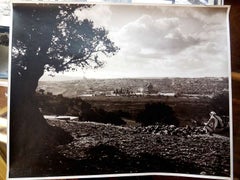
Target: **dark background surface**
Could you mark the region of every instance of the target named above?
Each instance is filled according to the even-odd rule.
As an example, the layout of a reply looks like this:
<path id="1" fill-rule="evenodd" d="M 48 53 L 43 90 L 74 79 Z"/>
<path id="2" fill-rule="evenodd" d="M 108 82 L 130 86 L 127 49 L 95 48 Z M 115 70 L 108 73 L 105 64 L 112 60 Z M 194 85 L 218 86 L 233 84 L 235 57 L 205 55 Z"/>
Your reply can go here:
<path id="1" fill-rule="evenodd" d="M 233 142 L 234 150 L 234 178 L 236 179 L 240 179 L 240 122 L 240 74 L 235 75 L 237 76 L 233 76 L 232 80 L 233 104 L 233 134 L 234 138 Z M 225 0 L 225 4 L 227 5 L 231 5 L 230 16 L 230 30 L 231 50 L 231 58 L 232 72 L 236 72 L 240 73 L 240 0 Z"/>

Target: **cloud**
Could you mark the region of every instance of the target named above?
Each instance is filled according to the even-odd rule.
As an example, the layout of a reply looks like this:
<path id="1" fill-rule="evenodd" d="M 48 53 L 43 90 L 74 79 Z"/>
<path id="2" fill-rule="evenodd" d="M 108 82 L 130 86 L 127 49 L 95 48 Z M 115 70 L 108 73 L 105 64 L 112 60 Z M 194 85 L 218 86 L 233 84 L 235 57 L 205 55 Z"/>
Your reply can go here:
<path id="1" fill-rule="evenodd" d="M 76 10 L 75 13 L 78 18 L 78 20 L 89 19 L 93 21 L 96 28 L 97 27 L 104 27 L 109 25 L 112 13 L 109 8 L 109 6 L 103 5 L 96 5 L 91 8 L 84 9 L 80 11 L 81 10 Z"/>
<path id="2" fill-rule="evenodd" d="M 228 64 L 229 62 L 227 57 L 228 57 L 227 49 L 223 49 L 218 46 L 221 46 L 216 43 L 210 42 L 204 42 L 200 44 L 186 49 L 177 55 L 172 55 L 167 57 L 173 61 L 167 61 L 169 62 L 167 66 L 171 66 L 174 70 L 174 71 L 178 72 L 179 76 L 189 76 L 193 77 L 198 76 L 224 76 L 228 75 Z"/>
<path id="3" fill-rule="evenodd" d="M 226 9 L 216 8 L 187 7 L 180 7 L 140 6 L 115 6 L 97 5 L 92 8 L 81 11 L 76 13 L 79 19 L 89 18 L 93 20 L 96 26 L 104 26 L 109 32 L 109 37 L 116 45 L 120 47 L 120 51 L 116 55 L 109 59 L 104 59 L 107 63 L 104 68 L 94 71 L 86 70 L 84 74 L 88 77 L 114 78 L 121 77 L 167 77 L 165 76 L 174 77 L 224 76 L 228 75 L 228 57 L 227 34 L 226 13 Z"/>
<path id="4" fill-rule="evenodd" d="M 180 27 L 181 22 L 178 17 L 170 18 L 154 18 L 149 15 L 143 15 L 135 21 L 129 23 L 122 27 L 116 35 L 115 40 L 120 47 L 124 54 L 128 54 L 130 56 L 153 58 L 160 59 L 162 56 L 173 53 L 178 53 L 189 47 L 197 44 L 200 42 L 198 38 L 195 37 L 190 34 L 185 34 Z"/>

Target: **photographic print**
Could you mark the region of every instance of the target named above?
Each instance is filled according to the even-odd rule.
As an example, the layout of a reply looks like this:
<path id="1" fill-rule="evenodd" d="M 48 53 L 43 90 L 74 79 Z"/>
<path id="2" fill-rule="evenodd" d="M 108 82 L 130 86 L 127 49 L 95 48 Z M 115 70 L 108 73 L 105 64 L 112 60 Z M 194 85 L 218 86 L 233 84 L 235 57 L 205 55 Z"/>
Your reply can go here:
<path id="1" fill-rule="evenodd" d="M 147 4 L 151 3 L 158 4 L 178 4 L 195 5 L 223 5 L 223 4 L 222 0 L 85 0 L 85 2 L 94 2 L 92 3 L 101 2 L 118 3 L 143 3 Z M 84 0 L 80 0 L 83 2 L 84 2 Z M 80 2 L 77 0 L 76 0 L 76 1 Z"/>
<path id="2" fill-rule="evenodd" d="M 8 57 L 9 51 L 9 34 L 10 16 L 10 10 L 8 1 L 5 0 L 0 2 L 0 79 L 6 79 L 8 76 Z"/>
<path id="3" fill-rule="evenodd" d="M 223 1 L 221 0 L 148 0 L 150 1 L 142 0 L 132 0 L 132 3 L 145 3 L 145 4 L 149 3 L 153 3 L 170 4 L 177 4 L 194 5 L 223 5 Z"/>
<path id="4" fill-rule="evenodd" d="M 194 5 L 224 5 L 223 0 L 55 0 L 55 2 L 85 2 L 92 3 L 142 3 L 147 4 L 151 3 L 156 4 L 169 4 Z M 7 5 L 8 7 L 8 12 L 10 8 L 9 7 L 10 1 L 8 0 L 3 1 L 5 4 L 4 8 L 5 7 Z M 30 0 L 24 0 L 27 2 L 36 2 L 36 1 Z M 36 0 L 40 2 L 47 2 L 47 0 L 42 1 L 40 0 Z M 3 9 L 6 13 L 6 8 Z M 1 5 L 0 7 L 1 9 Z"/>
<path id="5" fill-rule="evenodd" d="M 9 158 L 8 178 L 99 177 L 149 175 L 187 176 L 217 179 L 227 179 L 232 177 L 231 142 L 231 110 L 230 101 L 231 91 L 229 83 L 230 72 L 228 18 L 229 6 L 214 7 L 186 6 L 139 5 L 127 4 L 31 4 L 13 3 L 12 49 L 11 72 Z"/>
<path id="6" fill-rule="evenodd" d="M 1 26 L 0 24 L 0 79 L 1 79 L 5 78 L 4 79 L 8 77 L 8 54 L 9 48 L 8 50 L 9 46 L 9 27 L 7 26 Z"/>

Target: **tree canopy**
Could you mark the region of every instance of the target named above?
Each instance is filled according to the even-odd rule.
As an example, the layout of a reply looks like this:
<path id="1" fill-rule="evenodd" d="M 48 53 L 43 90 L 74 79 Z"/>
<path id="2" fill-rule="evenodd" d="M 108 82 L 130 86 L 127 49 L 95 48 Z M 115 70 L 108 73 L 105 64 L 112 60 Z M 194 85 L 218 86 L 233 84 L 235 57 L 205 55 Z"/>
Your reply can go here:
<path id="1" fill-rule="evenodd" d="M 77 11 L 81 11 L 86 8 L 91 8 L 93 5 L 60 5 L 54 4 L 48 5 L 44 4 L 36 5 L 21 5 L 15 4 L 13 14 L 14 18 L 13 25 L 13 58 L 12 63 L 18 75 L 23 77 L 25 74 L 29 76 L 28 71 L 34 72 L 36 68 L 42 69 L 56 73 L 66 71 L 74 71 L 78 69 L 78 67 L 86 67 L 97 68 L 102 66 L 103 62 L 100 58 L 102 53 L 105 56 L 113 56 L 119 49 L 108 37 L 108 31 L 103 27 L 95 27 L 94 22 L 88 19 L 79 20 L 75 12 Z M 40 78 L 41 77 L 41 73 L 39 73 Z"/>
<path id="2" fill-rule="evenodd" d="M 229 116 L 229 93 L 228 91 L 224 91 L 220 93 L 218 93 L 211 99 L 210 104 L 211 111 L 215 111 L 218 115 L 223 116 Z"/>
<path id="3" fill-rule="evenodd" d="M 88 67 L 97 68 L 103 66 L 102 56 L 112 56 L 120 49 L 108 38 L 108 31 L 103 27 L 95 27 L 94 22 L 89 19 L 85 19 L 79 20 L 75 12 L 92 7 L 92 5 L 79 5 L 39 4 L 21 4 L 17 3 L 13 5 L 12 47 L 11 96 L 10 110 L 11 109 L 10 117 L 11 121 L 10 129 L 11 133 L 10 154 L 10 165 L 19 161 L 18 157 L 29 159 L 28 153 L 43 151 L 39 149 L 51 148 L 54 145 L 64 144 L 72 141 L 72 136 L 60 128 L 50 126 L 46 121 L 40 111 L 35 98 L 35 91 L 38 85 L 39 80 L 46 70 L 54 73 L 77 70 L 79 67 L 84 68 Z M 33 159 L 30 164 L 35 163 Z"/>

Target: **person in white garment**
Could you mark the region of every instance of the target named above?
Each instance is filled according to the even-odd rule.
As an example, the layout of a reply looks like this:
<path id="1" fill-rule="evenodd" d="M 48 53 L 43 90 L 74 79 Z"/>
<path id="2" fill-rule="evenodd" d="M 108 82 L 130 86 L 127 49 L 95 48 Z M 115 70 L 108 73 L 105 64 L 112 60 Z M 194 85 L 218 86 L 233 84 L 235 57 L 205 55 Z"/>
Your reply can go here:
<path id="1" fill-rule="evenodd" d="M 210 115 L 210 117 L 207 123 L 204 123 L 205 127 L 204 125 L 204 129 L 207 130 L 205 131 L 211 135 L 218 130 L 224 128 L 223 120 L 222 120 L 220 116 L 219 116 L 213 111 L 211 111 L 209 115 Z"/>

